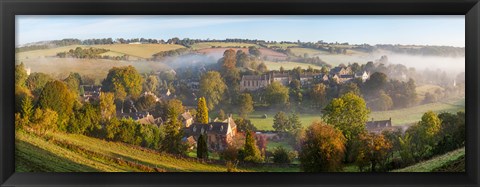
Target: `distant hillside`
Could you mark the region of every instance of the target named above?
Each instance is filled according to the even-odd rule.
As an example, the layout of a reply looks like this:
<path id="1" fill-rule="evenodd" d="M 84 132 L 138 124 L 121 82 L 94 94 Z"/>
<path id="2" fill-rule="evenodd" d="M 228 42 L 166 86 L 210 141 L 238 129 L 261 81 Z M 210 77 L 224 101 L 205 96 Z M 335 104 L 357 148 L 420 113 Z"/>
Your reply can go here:
<path id="1" fill-rule="evenodd" d="M 425 161 L 419 163 L 402 169 L 394 170 L 393 172 L 465 172 L 465 147 L 457 150 L 435 157 L 429 160 Z"/>

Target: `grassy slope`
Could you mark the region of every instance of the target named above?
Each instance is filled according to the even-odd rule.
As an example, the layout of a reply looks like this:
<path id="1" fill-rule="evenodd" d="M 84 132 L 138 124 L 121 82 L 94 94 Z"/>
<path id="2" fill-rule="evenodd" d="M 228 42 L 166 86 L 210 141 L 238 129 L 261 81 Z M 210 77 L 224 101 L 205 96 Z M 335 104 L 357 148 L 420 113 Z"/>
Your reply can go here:
<path id="1" fill-rule="evenodd" d="M 153 54 L 163 51 L 168 51 L 177 49 L 181 48 L 185 48 L 184 47 L 180 45 L 168 44 L 114 44 L 110 45 L 96 45 L 92 47 L 107 49 L 112 50 L 110 51 L 126 54 L 132 56 L 143 58 L 151 58 Z"/>
<path id="2" fill-rule="evenodd" d="M 376 120 L 382 120 L 392 118 L 393 125 L 404 125 L 413 123 L 419 121 L 422 115 L 426 112 L 430 110 L 438 113 L 443 112 L 456 112 L 461 110 L 465 110 L 465 98 L 461 99 L 457 99 L 444 102 L 440 102 L 421 105 L 416 106 L 408 108 L 395 110 L 374 112 L 371 113 L 369 119 L 373 118 Z M 273 118 L 276 113 L 277 112 L 271 111 L 266 112 L 262 111 L 256 111 L 249 115 L 249 117 L 253 124 L 260 130 L 273 130 L 272 126 L 273 124 Z M 306 113 L 300 114 L 300 120 L 304 126 L 309 126 L 313 121 L 317 120 L 321 120 L 321 115 L 319 111 L 317 114 Z M 267 114 L 268 117 L 265 119 L 261 117 L 263 114 Z"/>
<path id="3" fill-rule="evenodd" d="M 422 172 L 443 171 L 449 171 L 445 169 L 451 168 L 455 168 L 455 171 L 462 171 L 462 168 L 456 167 L 452 167 L 452 165 L 456 165 L 457 166 L 462 164 L 456 164 L 458 163 L 462 163 L 462 159 L 464 159 L 465 154 L 465 148 L 461 148 L 461 149 L 446 153 L 446 154 L 435 157 L 429 160 L 425 161 L 419 163 L 402 169 L 395 170 L 392 172 Z M 465 168 L 463 168 L 463 171 L 465 171 Z M 463 161 L 463 166 L 464 164 L 464 160 Z"/>
<path id="4" fill-rule="evenodd" d="M 112 67 L 116 67 L 132 65 L 141 73 L 148 73 L 152 71 L 167 70 L 171 68 L 164 63 L 154 62 L 149 61 L 145 62 L 125 61 L 120 61 L 101 59 L 83 59 L 61 58 L 49 58 L 47 59 L 29 59 L 21 61 L 28 67 L 31 68 L 32 72 L 41 72 L 49 74 L 63 74 L 68 75 L 69 72 L 77 72 L 83 75 L 89 76 L 96 79 L 99 81 L 105 78 L 109 71 Z"/>
<path id="5" fill-rule="evenodd" d="M 53 133 L 50 142 L 44 139 L 30 134 L 19 132 L 16 137 L 16 150 L 17 160 L 16 167 L 17 171 L 28 171 L 32 168 L 41 168 L 41 171 L 111 171 L 115 172 L 130 171 L 143 171 L 141 168 L 132 166 L 121 162 L 112 162 L 112 160 L 120 159 L 124 161 L 128 161 L 149 167 L 157 167 L 167 171 L 198 171 L 217 172 L 226 171 L 225 167 L 221 165 L 205 164 L 187 159 L 179 158 L 145 149 L 121 143 L 111 142 L 101 140 L 80 135 Z M 58 142 L 68 142 L 68 145 L 81 147 L 87 151 L 80 151 L 66 147 Z"/>
<path id="6" fill-rule="evenodd" d="M 431 110 L 432 111 L 438 113 L 444 112 L 448 112 L 453 113 L 461 110 L 465 110 L 465 98 L 440 102 L 426 104 L 408 108 L 395 110 L 376 112 L 372 112 L 369 119 L 373 118 L 376 120 L 383 120 L 387 119 L 392 118 L 393 125 L 404 125 L 413 123 L 420 120 L 422 115 L 426 112 Z"/>
<path id="7" fill-rule="evenodd" d="M 181 158 L 147 149 L 122 143 L 106 141 L 81 135 L 58 133 L 50 133 L 48 138 L 44 138 L 21 131 L 16 132 L 16 162 L 15 164 L 17 172 L 127 172 L 165 171 L 170 172 L 224 172 L 228 169 L 223 165 L 203 163 L 193 158 Z M 257 167 L 239 168 L 238 171 L 245 172 L 256 172 L 260 171 L 277 172 L 298 172 L 300 168 L 289 168 L 270 166 L 259 166 Z"/>

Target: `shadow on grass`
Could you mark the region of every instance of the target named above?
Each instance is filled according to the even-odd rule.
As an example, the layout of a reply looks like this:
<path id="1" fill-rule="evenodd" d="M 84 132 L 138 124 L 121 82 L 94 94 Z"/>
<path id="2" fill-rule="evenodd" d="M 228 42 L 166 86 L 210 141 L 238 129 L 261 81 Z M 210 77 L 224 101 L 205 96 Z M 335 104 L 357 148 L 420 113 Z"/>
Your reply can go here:
<path id="1" fill-rule="evenodd" d="M 16 172 L 99 172 L 99 170 L 83 164 L 78 163 L 66 158 L 61 157 L 51 152 L 36 146 L 30 143 L 20 140 L 16 140 L 15 147 L 15 168 Z"/>

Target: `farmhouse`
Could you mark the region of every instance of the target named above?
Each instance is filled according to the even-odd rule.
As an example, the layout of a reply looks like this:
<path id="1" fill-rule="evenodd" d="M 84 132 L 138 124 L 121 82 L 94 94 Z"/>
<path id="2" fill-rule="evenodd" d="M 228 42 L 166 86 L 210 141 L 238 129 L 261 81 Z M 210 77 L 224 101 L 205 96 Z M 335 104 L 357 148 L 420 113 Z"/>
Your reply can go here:
<path id="1" fill-rule="evenodd" d="M 387 119 L 389 120 L 384 120 L 374 121 L 373 117 L 372 120 L 367 122 L 366 125 L 366 129 L 368 132 L 378 134 L 384 132 L 382 131 L 390 130 L 403 129 L 400 127 L 396 127 L 392 125 L 391 118 Z"/>
<path id="2" fill-rule="evenodd" d="M 339 66 L 330 70 L 330 78 L 338 83 L 344 83 L 349 81 L 355 78 L 355 77 L 350 67 L 343 67 Z"/>
<path id="3" fill-rule="evenodd" d="M 185 140 L 191 139 L 193 138 L 196 142 L 201 134 L 207 135 L 207 142 L 209 149 L 214 150 L 224 150 L 227 146 L 233 142 L 233 139 L 237 132 L 237 128 L 235 123 L 231 115 L 229 118 L 221 122 L 211 122 L 207 124 L 197 123 L 192 123 L 189 127 L 185 128 Z"/>

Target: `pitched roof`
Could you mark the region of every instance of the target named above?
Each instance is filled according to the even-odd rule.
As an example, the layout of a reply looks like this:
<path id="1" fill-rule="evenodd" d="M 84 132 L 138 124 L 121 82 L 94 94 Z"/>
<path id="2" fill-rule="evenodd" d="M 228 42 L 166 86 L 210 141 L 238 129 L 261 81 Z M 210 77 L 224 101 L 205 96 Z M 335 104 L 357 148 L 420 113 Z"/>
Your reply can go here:
<path id="1" fill-rule="evenodd" d="M 198 136 L 201 134 L 206 134 L 204 133 L 210 134 L 214 134 L 227 135 L 228 131 L 229 124 L 232 129 L 237 127 L 236 126 L 236 125 L 231 117 L 228 119 L 222 122 L 211 122 L 207 124 L 198 123 L 194 123 L 185 129 L 185 133 L 190 136 Z"/>
<path id="2" fill-rule="evenodd" d="M 269 78 L 268 76 L 262 75 L 243 75 L 242 78 L 242 80 L 268 80 Z"/>
<path id="3" fill-rule="evenodd" d="M 368 121 L 366 124 L 366 128 L 369 129 L 381 128 L 390 127 L 392 126 L 391 119 L 387 120 L 373 121 Z"/>

